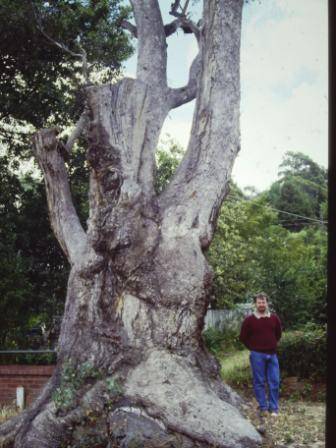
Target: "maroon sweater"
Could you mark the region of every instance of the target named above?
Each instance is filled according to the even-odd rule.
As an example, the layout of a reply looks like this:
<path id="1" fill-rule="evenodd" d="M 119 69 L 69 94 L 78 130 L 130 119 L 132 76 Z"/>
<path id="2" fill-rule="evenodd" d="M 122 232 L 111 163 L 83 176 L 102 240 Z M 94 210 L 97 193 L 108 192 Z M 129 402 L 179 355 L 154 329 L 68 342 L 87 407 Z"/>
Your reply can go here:
<path id="1" fill-rule="evenodd" d="M 272 354 L 276 352 L 277 343 L 280 339 L 282 333 L 280 320 L 276 314 L 273 314 L 269 317 L 262 317 L 258 318 L 253 314 L 245 318 L 242 325 L 240 335 L 240 341 L 250 350 L 259 352 Z"/>

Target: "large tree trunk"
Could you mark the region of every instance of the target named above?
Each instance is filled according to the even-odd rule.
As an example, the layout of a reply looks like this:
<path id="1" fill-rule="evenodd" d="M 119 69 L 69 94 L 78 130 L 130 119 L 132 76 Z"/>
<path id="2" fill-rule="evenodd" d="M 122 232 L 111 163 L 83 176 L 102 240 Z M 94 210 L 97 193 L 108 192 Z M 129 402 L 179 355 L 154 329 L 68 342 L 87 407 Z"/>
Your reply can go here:
<path id="1" fill-rule="evenodd" d="M 217 213 L 225 195 L 233 162 L 239 148 L 239 61 L 241 0 L 205 1 L 204 22 L 200 40 L 200 55 L 194 65 L 201 71 L 198 80 L 192 72 L 186 89 L 168 89 L 165 77 L 165 44 L 164 31 L 156 0 L 133 2 L 138 31 L 139 47 L 138 79 L 123 79 L 116 84 L 88 88 L 88 99 L 90 127 L 87 159 L 91 168 L 90 189 L 90 214 L 87 233 L 82 229 L 72 204 L 61 147 L 54 130 L 43 130 L 36 135 L 34 145 L 37 158 L 44 173 L 52 225 L 71 266 L 65 310 L 58 347 L 58 362 L 55 373 L 39 399 L 19 422 L 3 429 L 3 440 L 15 441 L 15 447 L 39 448 L 68 446 L 93 447 L 259 447 L 260 436 L 240 412 L 241 399 L 220 379 L 218 362 L 206 351 L 201 336 L 213 275 L 203 253 L 212 240 Z M 168 188 L 158 197 L 154 191 L 155 150 L 162 125 L 170 109 L 190 99 L 197 81 L 199 87 L 190 143 L 185 157 Z"/>

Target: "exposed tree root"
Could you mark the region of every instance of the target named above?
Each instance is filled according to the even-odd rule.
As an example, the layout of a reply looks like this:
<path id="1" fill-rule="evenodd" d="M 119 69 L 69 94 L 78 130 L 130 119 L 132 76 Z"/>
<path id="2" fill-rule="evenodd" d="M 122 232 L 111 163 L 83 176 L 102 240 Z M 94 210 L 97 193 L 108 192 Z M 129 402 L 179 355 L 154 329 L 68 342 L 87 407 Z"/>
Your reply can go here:
<path id="1" fill-rule="evenodd" d="M 3 425 L 0 429 L 1 448 L 56 448 L 67 447 L 78 448 L 111 447 L 129 448 L 133 447 L 210 448 L 237 448 L 258 447 L 261 439 L 250 423 L 244 419 L 236 408 L 236 397 L 232 394 L 231 403 L 220 398 L 216 392 L 217 387 L 205 382 L 198 368 L 190 359 L 162 350 L 151 350 L 146 358 L 135 368 L 131 369 L 120 390 L 112 390 L 108 378 L 100 379 L 91 386 L 87 384 L 77 394 L 72 404 L 59 409 L 53 399 L 52 392 L 57 384 L 57 375 L 50 381 L 33 407 Z"/>

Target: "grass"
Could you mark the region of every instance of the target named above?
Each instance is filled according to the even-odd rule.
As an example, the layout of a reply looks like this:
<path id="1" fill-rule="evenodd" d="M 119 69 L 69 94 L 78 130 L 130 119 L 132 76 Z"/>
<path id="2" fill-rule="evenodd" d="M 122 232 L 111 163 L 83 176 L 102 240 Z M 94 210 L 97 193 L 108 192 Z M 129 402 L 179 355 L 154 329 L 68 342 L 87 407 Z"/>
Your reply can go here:
<path id="1" fill-rule="evenodd" d="M 18 413 L 18 411 L 15 405 L 2 405 L 4 406 L 0 406 L 0 424 L 4 422 L 14 416 Z"/>
<path id="2" fill-rule="evenodd" d="M 242 350 L 229 354 L 225 354 L 220 358 L 221 366 L 221 375 L 224 381 L 230 384 L 230 385 L 238 387 L 245 384 L 250 383 L 251 377 L 250 369 L 249 364 L 249 350 Z"/>

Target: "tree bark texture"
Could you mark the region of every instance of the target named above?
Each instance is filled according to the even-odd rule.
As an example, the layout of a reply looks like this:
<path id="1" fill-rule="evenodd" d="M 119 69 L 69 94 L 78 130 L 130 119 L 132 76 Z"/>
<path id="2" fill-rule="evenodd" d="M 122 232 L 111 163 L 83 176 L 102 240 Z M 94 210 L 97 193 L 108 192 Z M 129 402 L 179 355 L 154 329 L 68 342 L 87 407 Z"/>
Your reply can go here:
<path id="1" fill-rule="evenodd" d="M 239 149 L 239 58 L 242 0 L 205 0 L 203 22 L 199 38 L 200 52 L 192 68 L 188 85 L 180 89 L 169 89 L 166 80 L 166 48 L 165 33 L 157 0 L 133 0 L 139 48 L 137 79 L 126 78 L 115 84 L 88 88 L 89 128 L 87 159 L 91 170 L 89 199 L 90 211 L 87 232 L 82 229 L 72 203 L 62 146 L 54 129 L 42 130 L 34 138 L 34 150 L 44 175 L 52 227 L 71 265 L 65 309 L 58 346 L 58 363 L 54 375 L 35 404 L 19 418 L 0 429 L 0 440 L 4 446 L 35 448 L 71 446 L 76 447 L 257 447 L 261 437 L 240 412 L 243 401 L 220 379 L 218 362 L 206 351 L 201 335 L 212 282 L 212 273 L 204 254 L 212 239 L 218 212 L 226 193 L 233 162 Z M 155 152 L 163 123 L 170 109 L 191 99 L 197 93 L 190 143 L 185 156 L 169 186 L 159 196 L 154 192 Z"/>

